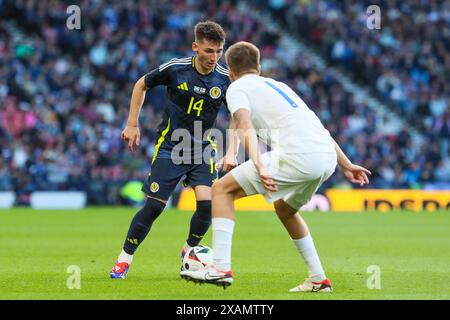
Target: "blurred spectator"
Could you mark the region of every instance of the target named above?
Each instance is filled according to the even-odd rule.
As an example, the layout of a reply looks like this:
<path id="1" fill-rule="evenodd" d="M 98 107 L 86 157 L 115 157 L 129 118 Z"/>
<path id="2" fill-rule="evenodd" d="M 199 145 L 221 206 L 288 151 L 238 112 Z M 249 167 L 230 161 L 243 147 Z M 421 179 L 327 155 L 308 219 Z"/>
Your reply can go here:
<path id="1" fill-rule="evenodd" d="M 373 169 L 372 188 L 406 188 L 448 179 L 448 154 L 450 130 L 448 79 L 450 62 L 447 43 L 437 30 L 448 33 L 448 16 L 441 14 L 449 8 L 440 1 L 425 8 L 417 0 L 413 6 L 394 1 L 403 8 L 396 15 L 393 6 L 389 12 L 393 25 L 379 33 L 368 33 L 355 25 L 361 19 L 351 20 L 362 6 L 352 1 L 268 1 L 267 5 L 287 24 L 291 25 L 326 52 L 333 63 L 341 63 L 373 87 L 385 101 L 391 102 L 411 117 L 407 118 L 423 132 L 426 143 L 416 148 L 406 130 L 395 135 L 386 126 L 386 120 L 370 110 L 364 101 L 358 101 L 340 85 L 332 71 L 320 68 L 305 54 L 295 55 L 287 44 L 281 42 L 281 34 L 268 27 L 238 1 L 209 1 L 207 7 L 196 1 L 163 2 L 138 0 L 133 2 L 111 1 L 80 1 L 83 29 L 70 31 L 65 26 L 67 4 L 63 1 L 0 1 L 0 155 L 0 190 L 15 190 L 20 203 L 28 203 L 30 191 L 39 190 L 86 190 L 90 204 L 121 204 L 120 190 L 130 180 L 142 181 L 148 173 L 165 98 L 163 88 L 156 88 L 148 92 L 140 120 L 142 138 L 139 150 L 131 154 L 119 137 L 128 115 L 129 101 L 134 83 L 142 75 L 173 57 L 191 55 L 192 29 L 196 22 L 203 19 L 212 19 L 222 24 L 227 33 L 227 44 L 242 40 L 252 41 L 261 48 L 263 72 L 291 85 L 317 114 L 351 159 Z M 423 16 L 425 32 L 418 40 L 408 35 L 406 12 L 412 8 L 428 14 Z M 339 172 L 323 186 L 349 187 Z M 221 130 L 228 126 L 228 113 L 222 108 L 216 123 Z M 414 48 L 412 55 L 405 49 Z M 292 24 L 297 19 L 302 25 Z"/>

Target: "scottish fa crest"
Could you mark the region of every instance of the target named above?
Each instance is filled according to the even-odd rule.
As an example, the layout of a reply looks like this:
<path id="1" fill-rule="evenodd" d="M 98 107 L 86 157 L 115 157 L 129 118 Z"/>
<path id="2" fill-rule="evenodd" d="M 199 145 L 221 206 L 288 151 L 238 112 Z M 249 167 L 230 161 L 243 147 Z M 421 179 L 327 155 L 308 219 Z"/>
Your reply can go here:
<path id="1" fill-rule="evenodd" d="M 221 89 L 219 87 L 215 86 L 216 87 L 211 88 L 209 92 L 210 96 L 214 99 L 218 99 L 221 95 Z"/>
<path id="2" fill-rule="evenodd" d="M 159 191 L 159 184 L 157 182 L 153 182 L 150 187 L 151 192 L 155 193 Z"/>

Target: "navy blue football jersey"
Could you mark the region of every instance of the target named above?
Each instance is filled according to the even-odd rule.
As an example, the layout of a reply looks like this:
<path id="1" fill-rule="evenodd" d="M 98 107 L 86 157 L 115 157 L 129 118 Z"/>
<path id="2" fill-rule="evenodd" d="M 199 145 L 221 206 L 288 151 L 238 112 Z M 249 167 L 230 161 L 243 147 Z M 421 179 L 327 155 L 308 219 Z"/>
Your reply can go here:
<path id="1" fill-rule="evenodd" d="M 217 63 L 213 71 L 206 75 L 200 74 L 195 67 L 195 56 L 183 58 L 175 58 L 153 70 L 145 75 L 145 85 L 149 89 L 159 85 L 166 86 L 167 103 L 164 109 L 163 119 L 158 129 L 159 138 L 156 143 L 153 161 L 157 157 L 167 159 L 173 158 L 172 149 L 181 142 L 171 138 L 175 129 L 185 129 L 190 132 L 191 142 L 191 148 L 189 154 L 180 154 L 184 160 L 202 157 L 197 151 L 203 152 L 203 148 L 215 143 L 209 138 L 205 139 L 204 133 L 213 127 L 220 107 L 225 101 L 226 91 L 230 83 L 227 67 Z M 194 136 L 194 125 L 196 121 L 201 122 L 201 136 Z M 201 148 L 193 148 L 196 143 Z"/>

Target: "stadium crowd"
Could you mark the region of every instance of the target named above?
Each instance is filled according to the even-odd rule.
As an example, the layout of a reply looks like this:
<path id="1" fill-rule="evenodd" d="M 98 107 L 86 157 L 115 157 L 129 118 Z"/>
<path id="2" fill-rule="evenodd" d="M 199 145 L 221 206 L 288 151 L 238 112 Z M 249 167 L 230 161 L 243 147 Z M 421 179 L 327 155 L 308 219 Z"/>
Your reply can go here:
<path id="1" fill-rule="evenodd" d="M 449 155 L 450 151 L 450 73 L 450 2 L 442 0 L 414 0 L 410 1 L 390 0 L 380 5 L 380 29 L 369 29 L 366 22 L 373 16 L 375 11 L 367 10 L 374 2 L 355 0 L 345 1 L 329 0 L 309 1 L 282 0 L 280 1 L 257 1 L 269 8 L 274 18 L 280 21 L 285 28 L 306 41 L 326 57 L 329 64 L 338 66 L 353 76 L 354 80 L 370 87 L 373 94 L 395 111 L 422 134 L 426 146 L 420 153 L 430 153 L 429 161 L 421 160 L 414 165 L 410 159 L 404 164 L 416 167 L 418 171 L 428 171 L 432 168 L 436 168 L 436 180 L 449 181 L 450 169 Z"/>
<path id="2" fill-rule="evenodd" d="M 164 101 L 164 88 L 155 88 L 147 94 L 140 120 L 142 138 L 139 150 L 131 153 L 120 139 L 120 133 L 126 123 L 130 97 L 134 83 L 140 76 L 173 57 L 191 55 L 192 29 L 197 21 L 208 19 L 221 23 L 227 33 L 227 44 L 242 40 L 251 41 L 261 47 L 263 72 L 291 85 L 315 112 L 352 160 L 370 168 L 373 172 L 371 186 L 377 188 L 422 188 L 425 184 L 450 181 L 450 164 L 448 160 L 449 137 L 448 84 L 432 72 L 426 76 L 423 68 L 412 74 L 406 65 L 407 61 L 396 55 L 397 49 L 375 44 L 374 52 L 367 60 L 360 57 L 369 46 L 362 40 L 349 43 L 355 63 L 346 61 L 349 72 L 358 72 L 359 77 L 368 80 L 371 72 L 379 77 L 368 84 L 381 90 L 387 101 L 393 100 L 391 81 L 377 79 L 402 76 L 398 90 L 408 98 L 420 100 L 411 114 L 421 115 L 406 119 L 423 133 L 426 142 L 416 148 L 407 129 L 394 134 L 386 128 L 386 119 L 380 118 L 362 101 L 358 101 L 338 83 L 335 73 L 317 67 L 306 54 L 290 54 L 290 48 L 281 42 L 282 33 L 270 28 L 237 1 L 208 1 L 207 9 L 198 1 L 161 2 L 157 1 L 81 1 L 81 30 L 69 30 L 66 26 L 68 2 L 56 0 L 48 1 L 0 1 L 0 190 L 15 190 L 19 204 L 27 203 L 31 192 L 37 190 L 86 190 L 91 204 L 120 204 L 119 190 L 128 180 L 143 180 L 149 171 Z M 338 39 L 335 33 L 354 29 L 350 23 L 343 28 L 337 26 L 348 18 L 344 13 L 330 25 L 320 23 L 321 17 L 305 9 L 309 1 L 301 1 L 296 10 L 286 10 L 286 6 L 294 1 L 268 1 L 267 6 L 285 15 L 287 24 L 297 15 L 307 15 L 308 21 L 320 25 L 321 35 L 317 45 L 330 47 L 332 53 L 338 50 L 330 39 Z M 387 31 L 400 47 L 412 39 L 395 35 L 404 31 L 401 27 Z M 324 186 L 349 187 L 340 174 L 336 174 Z M 446 43 L 436 57 L 441 66 L 449 66 Z M 217 120 L 217 128 L 226 129 L 229 116 L 224 107 Z M 432 50 L 421 49 L 413 54 L 411 67 L 425 54 L 433 55 Z M 399 105 L 406 111 L 415 104 L 408 101 Z M 377 68 L 362 67 L 361 63 L 369 64 L 377 60 Z M 415 93 L 414 85 L 417 81 L 422 84 Z M 385 59 L 392 61 L 392 65 L 379 62 Z M 367 68 L 365 74 L 355 68 Z M 438 66 L 437 71 L 447 69 Z"/>

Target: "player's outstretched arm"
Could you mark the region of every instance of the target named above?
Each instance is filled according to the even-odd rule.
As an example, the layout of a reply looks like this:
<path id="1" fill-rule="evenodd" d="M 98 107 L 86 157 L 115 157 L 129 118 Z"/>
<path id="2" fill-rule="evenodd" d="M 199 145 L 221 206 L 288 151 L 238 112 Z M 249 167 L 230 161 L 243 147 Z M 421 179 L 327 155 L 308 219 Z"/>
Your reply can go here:
<path id="1" fill-rule="evenodd" d="M 135 83 L 132 94 L 128 119 L 126 128 L 122 131 L 121 138 L 128 143 L 128 147 L 130 151 L 134 151 L 135 147 L 136 146 L 140 145 L 140 135 L 139 124 L 138 120 L 141 108 L 145 98 L 145 94 L 147 89 L 144 80 L 145 76 L 143 76 Z"/>
<path id="2" fill-rule="evenodd" d="M 362 186 L 369 184 L 368 175 L 371 175 L 371 172 L 367 169 L 361 166 L 353 164 L 348 158 L 342 150 L 334 139 L 333 140 L 335 145 L 335 149 L 337 154 L 337 159 L 338 163 L 347 179 L 353 183 L 358 183 Z"/>

